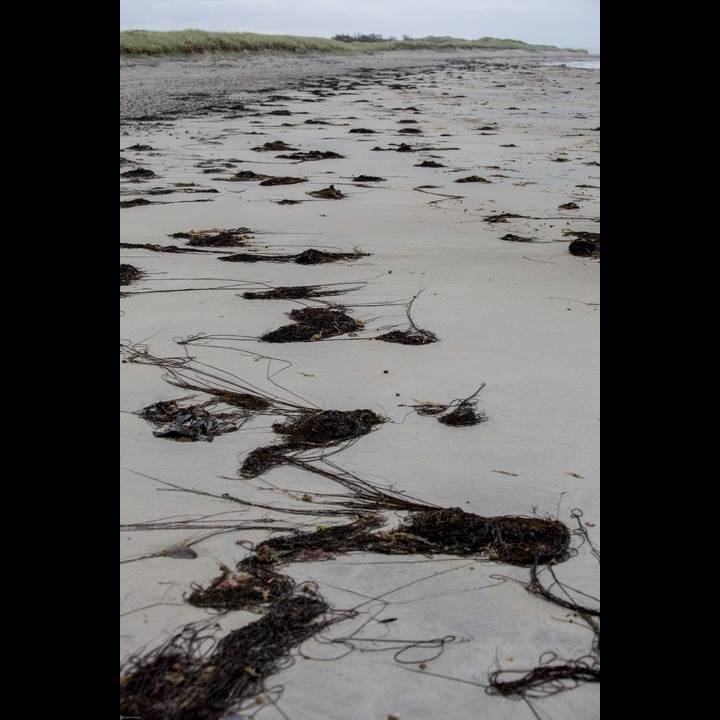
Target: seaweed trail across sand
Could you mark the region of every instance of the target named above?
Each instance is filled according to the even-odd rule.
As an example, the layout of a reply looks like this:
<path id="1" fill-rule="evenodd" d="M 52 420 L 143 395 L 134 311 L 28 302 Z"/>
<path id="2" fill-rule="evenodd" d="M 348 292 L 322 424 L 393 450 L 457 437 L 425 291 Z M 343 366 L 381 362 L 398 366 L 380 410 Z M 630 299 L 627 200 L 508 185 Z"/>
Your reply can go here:
<path id="1" fill-rule="evenodd" d="M 266 683 L 293 662 L 302 643 L 359 618 L 365 605 L 337 610 L 312 582 L 297 583 L 281 571 L 304 562 L 332 559 L 355 552 L 371 561 L 376 556 L 456 556 L 526 569 L 528 575 L 523 587 L 532 595 L 570 612 L 590 632 L 585 653 L 567 661 L 549 652 L 527 671 L 497 669 L 475 686 L 500 697 L 533 700 L 599 680 L 599 605 L 560 580 L 559 567 L 589 548 L 600 562 L 579 509 L 571 514 L 578 526 L 572 529 L 556 518 L 518 515 L 485 516 L 416 499 L 396 488 L 397 478 L 386 488 L 362 478 L 361 473 L 345 471 L 330 458 L 382 428 L 389 419 L 369 408 L 327 410 L 281 399 L 223 370 L 198 363 L 188 354 L 175 358 L 156 358 L 142 345 L 125 344 L 120 346 L 125 362 L 160 367 L 166 381 L 192 395 L 150 403 L 135 413 L 152 426 L 157 441 L 228 439 L 259 418 L 282 415 L 285 420 L 271 424 L 278 441 L 247 452 L 236 474 L 244 482 L 268 482 L 285 468 L 330 484 L 331 489 L 286 506 L 254 500 L 252 494 L 199 491 L 178 482 L 156 481 L 176 493 L 201 496 L 266 514 L 255 526 L 270 531 L 275 517 L 283 520 L 284 533 L 255 543 L 241 561 L 221 566 L 218 576 L 205 585 L 193 583 L 184 595 L 186 604 L 212 613 L 207 620 L 185 624 L 165 642 L 151 650 L 133 653 L 121 664 L 121 714 L 167 718 L 219 718 L 230 712 L 245 712 L 281 698 L 282 685 Z M 279 331 L 283 342 L 308 341 L 350 334 L 363 329 L 344 306 L 307 307 L 288 313 L 295 322 L 259 338 L 268 342 Z M 409 406 L 420 416 L 432 416 L 448 427 L 468 428 L 486 422 L 487 416 L 475 408 L 478 391 L 467 397 L 445 403 L 427 402 Z M 396 640 L 392 647 L 398 664 L 407 650 L 422 648 L 432 660 L 459 639 L 449 636 Z M 414 324 L 407 305 L 408 330 L 393 330 L 374 338 L 397 344 L 426 345 L 439 341 L 437 335 Z M 123 530 L 164 532 L 170 527 L 187 533 L 203 526 L 197 519 L 174 519 L 123 525 Z M 229 632 L 220 630 L 214 620 L 238 611 L 258 613 L 259 619 Z M 281 256 L 240 253 L 219 259 L 232 262 L 297 262 L 303 253 Z M 271 289 L 260 299 L 313 299 L 309 287 L 320 297 L 324 286 L 301 286 L 295 298 L 289 285 L 273 297 Z M 203 540 L 190 537 L 183 543 L 149 557 L 193 559 L 190 546 Z M 343 524 L 319 523 L 311 532 L 291 518 L 346 518 Z M 142 277 L 142 269 L 121 265 L 121 284 L 131 284 Z M 354 634 L 334 638 L 348 650 L 360 650 L 364 640 Z M 208 535 L 253 527 L 251 523 L 214 524 Z M 314 265 L 357 257 L 331 258 L 313 249 L 305 255 Z M 345 198 L 331 185 L 315 197 L 333 201 Z M 576 254 L 592 257 L 600 242 L 578 234 L 578 240 L 594 243 Z M 318 93 L 344 90 L 340 82 L 315 83 Z M 185 350 L 197 343 L 211 344 L 213 336 L 196 335 L 197 341 L 180 341 Z M 392 149 L 412 155 L 416 148 L 404 143 Z M 324 328 L 302 326 L 312 320 L 322 320 Z M 465 177 L 467 183 L 484 184 L 478 175 Z M 287 494 L 290 489 L 275 485 L 274 490 Z M 395 84 L 398 92 L 410 86 Z"/>

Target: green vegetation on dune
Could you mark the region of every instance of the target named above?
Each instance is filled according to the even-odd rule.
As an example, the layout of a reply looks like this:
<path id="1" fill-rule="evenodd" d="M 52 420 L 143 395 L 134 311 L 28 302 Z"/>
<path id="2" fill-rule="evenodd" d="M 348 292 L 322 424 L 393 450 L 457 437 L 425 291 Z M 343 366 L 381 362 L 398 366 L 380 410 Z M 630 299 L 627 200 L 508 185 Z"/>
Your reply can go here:
<path id="1" fill-rule="evenodd" d="M 283 35 L 267 35 L 245 32 L 213 32 L 191 29 L 182 31 L 156 31 L 132 30 L 120 32 L 120 57 L 154 56 L 184 57 L 201 54 L 263 53 L 268 54 L 353 54 L 382 51 L 444 49 L 518 49 L 538 51 L 557 51 L 579 53 L 588 53 L 583 49 L 571 49 L 545 45 L 532 45 L 516 40 L 485 37 L 473 40 L 431 36 L 414 39 L 405 35 L 401 41 L 394 38 L 386 39 L 379 35 L 336 35 L 334 39 Z"/>

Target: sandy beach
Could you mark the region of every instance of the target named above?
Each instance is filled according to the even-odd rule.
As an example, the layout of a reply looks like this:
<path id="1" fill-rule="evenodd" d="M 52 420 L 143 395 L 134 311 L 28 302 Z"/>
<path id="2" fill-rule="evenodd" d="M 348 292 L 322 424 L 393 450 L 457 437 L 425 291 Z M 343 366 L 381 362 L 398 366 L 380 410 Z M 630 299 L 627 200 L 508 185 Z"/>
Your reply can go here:
<path id="1" fill-rule="evenodd" d="M 346 57 L 209 59 L 120 63 L 120 452 L 120 612 L 121 716 L 190 717 L 164 711 L 184 695 L 189 706 L 212 687 L 198 717 L 270 720 L 411 720 L 440 718 L 502 720 L 594 720 L 600 717 L 599 679 L 600 419 L 600 83 L 599 70 L 567 66 L 576 56 L 515 51 L 421 51 Z M 245 659 L 234 677 L 226 667 L 228 642 L 273 617 L 278 636 L 257 635 L 266 655 Z M 278 611 L 288 601 L 310 601 L 320 609 L 303 628 Z M 141 683 L 131 675 L 170 648 L 178 654 Z M 338 436 L 303 435 L 309 421 L 332 417 Z M 557 552 L 540 532 L 548 530 L 566 542 Z"/>

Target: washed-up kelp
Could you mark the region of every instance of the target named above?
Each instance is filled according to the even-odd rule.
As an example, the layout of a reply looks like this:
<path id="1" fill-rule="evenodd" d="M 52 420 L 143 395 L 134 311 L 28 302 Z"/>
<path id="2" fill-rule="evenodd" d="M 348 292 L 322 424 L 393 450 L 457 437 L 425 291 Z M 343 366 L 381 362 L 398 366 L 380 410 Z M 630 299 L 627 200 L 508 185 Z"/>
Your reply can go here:
<path id="1" fill-rule="evenodd" d="M 182 232 L 173 233 L 170 237 L 181 239 L 187 239 L 190 246 L 197 247 L 234 247 L 243 245 L 253 237 L 247 233 L 253 232 L 248 228 L 241 227 L 234 229 L 219 229 Z"/>
<path id="2" fill-rule="evenodd" d="M 224 393 L 220 398 L 207 401 L 199 404 L 183 405 L 180 400 L 159 401 L 144 408 L 136 414 L 156 428 L 153 434 L 157 437 L 171 438 L 182 441 L 212 441 L 216 436 L 237 430 L 245 419 L 249 418 L 249 410 L 263 410 L 265 406 L 250 408 L 230 393 Z M 236 407 L 224 412 L 210 412 L 222 400 Z"/>
<path id="3" fill-rule="evenodd" d="M 128 208 L 153 204 L 152 201 L 147 200 L 143 198 L 136 198 L 136 199 L 125 201 L 120 201 L 120 209 Z"/>
<path id="4" fill-rule="evenodd" d="M 512 516 L 485 517 L 464 511 L 457 507 L 413 511 L 396 529 L 373 531 L 384 522 L 383 516 L 373 515 L 348 524 L 308 533 L 296 532 L 291 535 L 272 538 L 258 545 L 256 551 L 272 558 L 275 563 L 314 559 L 308 550 L 323 550 L 330 554 L 358 551 L 392 554 L 426 554 L 481 555 L 491 560 L 521 566 L 561 562 L 569 557 L 570 532 L 567 526 L 558 520 L 534 517 Z"/>
<path id="5" fill-rule="evenodd" d="M 156 177 L 156 174 L 151 170 L 143 168 L 137 168 L 121 173 L 122 178 L 123 177 L 135 179 L 144 179 Z"/>
<path id="6" fill-rule="evenodd" d="M 438 337 L 430 331 L 418 327 L 411 318 L 411 308 L 413 303 L 419 294 L 410 301 L 406 309 L 407 316 L 410 327 L 405 330 L 393 330 L 375 337 L 376 340 L 407 345 L 424 345 L 440 341 Z"/>
<path id="7" fill-rule="evenodd" d="M 323 296 L 332 296 L 342 294 L 348 292 L 348 290 L 323 290 L 323 286 L 318 285 L 314 286 L 282 286 L 269 290 L 256 292 L 252 291 L 248 291 L 242 294 L 243 299 L 306 299 L 315 298 Z"/>
<path id="8" fill-rule="evenodd" d="M 120 243 L 120 247 L 126 249 L 144 249 L 157 252 L 172 253 L 183 253 L 202 252 L 201 250 L 182 248 L 175 245 L 163 246 L 158 244 L 144 243 L 146 244 L 130 243 Z"/>
<path id="9" fill-rule="evenodd" d="M 206 588 L 193 584 L 191 593 L 187 598 L 187 602 L 193 606 L 209 608 L 223 611 L 246 610 L 254 610 L 276 600 L 292 591 L 293 584 L 290 579 L 271 570 L 268 564 L 257 562 L 250 563 L 245 562 L 239 572 L 233 573 L 229 568 L 222 566 L 220 575 Z"/>
<path id="10" fill-rule="evenodd" d="M 310 248 L 298 254 L 290 255 L 268 255 L 248 253 L 241 253 L 225 256 L 218 259 L 228 262 L 292 262 L 304 265 L 311 265 L 335 262 L 341 260 L 353 260 L 363 257 L 368 256 L 368 253 L 354 252 L 349 253 L 345 252 L 328 252 Z"/>
<path id="11" fill-rule="evenodd" d="M 304 413 L 298 418 L 282 423 L 275 423 L 272 430 L 284 436 L 285 442 L 279 444 L 261 447 L 249 453 L 239 471 L 242 477 L 255 477 L 280 464 L 288 462 L 299 452 L 314 448 L 331 447 L 361 437 L 386 420 L 369 409 L 346 411 L 330 410 Z"/>
<path id="12" fill-rule="evenodd" d="M 378 176 L 364 175 L 360 175 L 353 178 L 353 182 L 376 182 L 385 181 L 386 179 Z"/>
<path id="13" fill-rule="evenodd" d="M 482 220 L 489 223 L 504 223 L 508 222 L 508 219 L 520 218 L 524 218 L 526 217 L 521 215 L 510 213 L 501 213 L 497 215 L 486 216 Z"/>
<path id="14" fill-rule="evenodd" d="M 288 159 L 304 161 L 320 160 L 329 159 L 344 158 L 344 156 L 338 153 L 331 151 L 326 151 L 326 152 L 315 150 L 316 151 L 298 152 L 290 154 L 282 154 L 275 157 L 281 159 Z"/>
<path id="15" fill-rule="evenodd" d="M 307 194 L 317 198 L 326 199 L 332 199 L 336 200 L 345 198 L 347 196 L 333 186 L 335 185 L 330 185 L 330 186 L 321 190 L 308 192 Z"/>
<path id="16" fill-rule="evenodd" d="M 143 276 L 143 272 L 136 267 L 129 264 L 124 264 L 120 263 L 120 286 L 126 286 Z"/>
<path id="17" fill-rule="evenodd" d="M 461 178 L 455 180 L 456 183 L 489 183 L 492 182 L 482 177 L 475 175 L 465 177 Z"/>
<path id="18" fill-rule="evenodd" d="M 423 345 L 438 342 L 437 336 L 430 331 L 415 327 L 405 330 L 395 330 L 379 335 L 375 339 L 381 341 L 409 345 Z"/>
<path id="19" fill-rule="evenodd" d="M 261 341 L 278 343 L 289 342 L 302 342 L 315 341 L 357 331 L 363 329 L 364 323 L 351 317 L 341 310 L 335 310 L 323 308 L 303 308 L 293 310 L 288 314 L 295 322 L 264 334 L 260 337 Z"/>
<path id="20" fill-rule="evenodd" d="M 257 151 L 263 152 L 280 151 L 294 151 L 298 149 L 291 146 L 282 141 L 275 141 L 273 142 L 266 142 L 261 146 L 257 146 L 251 149 Z"/>
<path id="21" fill-rule="evenodd" d="M 569 252 L 575 256 L 596 258 L 600 256 L 600 233 L 586 232 L 567 232 L 566 235 L 574 235 L 575 239 L 569 244 Z"/>
<path id="22" fill-rule="evenodd" d="M 430 160 L 426 160 L 414 166 L 419 167 L 425 167 L 438 168 L 445 167 L 445 165 L 435 161 Z"/>
<path id="23" fill-rule="evenodd" d="M 485 382 L 470 396 L 463 399 L 457 399 L 447 404 L 443 404 L 431 401 L 419 402 L 412 406 L 416 411 L 418 415 L 429 416 L 435 416 L 439 422 L 453 427 L 470 426 L 485 422 L 488 418 L 484 411 L 476 411 L 477 402 L 475 398 L 485 386 Z"/>
<path id="24" fill-rule="evenodd" d="M 262 186 L 268 186 L 289 185 L 307 182 L 307 178 L 284 176 L 278 176 L 276 177 L 271 177 L 259 183 Z"/>
<path id="25" fill-rule="evenodd" d="M 530 238 L 508 233 L 499 239 L 504 241 L 515 242 L 533 242 L 533 238 Z"/>
<path id="26" fill-rule="evenodd" d="M 282 595 L 260 619 L 230 633 L 216 642 L 213 632 L 190 625 L 159 648 L 145 655 L 137 655 L 128 659 L 121 668 L 120 689 L 120 715 L 126 717 L 138 717 L 162 720 L 221 720 L 229 710 L 239 707 L 243 701 L 251 701 L 264 691 L 264 679 L 277 673 L 291 663 L 290 651 L 337 620 L 329 614 L 330 608 L 322 598 L 305 584 L 302 588 Z"/>
<path id="27" fill-rule="evenodd" d="M 235 181 L 259 181 L 268 179 L 272 176 L 256 173 L 253 171 L 240 171 L 232 176 L 231 178 L 217 178 L 219 179 L 223 179 Z"/>

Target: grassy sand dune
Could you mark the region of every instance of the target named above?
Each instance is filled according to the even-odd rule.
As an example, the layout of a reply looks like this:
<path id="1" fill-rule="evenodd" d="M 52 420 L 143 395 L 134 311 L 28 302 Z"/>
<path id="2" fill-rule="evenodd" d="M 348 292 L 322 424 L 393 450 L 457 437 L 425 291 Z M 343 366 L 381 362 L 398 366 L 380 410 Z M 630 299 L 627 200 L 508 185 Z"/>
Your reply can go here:
<path id="1" fill-rule="evenodd" d="M 417 39 L 376 39 L 382 36 L 356 36 L 350 42 L 327 38 L 284 35 L 268 35 L 246 32 L 211 32 L 193 29 L 179 31 L 154 31 L 138 30 L 120 31 L 120 56 L 164 56 L 179 57 L 206 53 L 217 54 L 240 53 L 297 54 L 313 54 L 322 53 L 347 55 L 382 51 L 455 48 L 474 49 L 514 49 L 587 53 L 584 49 L 563 49 L 548 45 L 531 45 L 518 40 L 483 37 L 475 40 L 431 36 Z M 366 37 L 375 38 L 369 42 L 362 40 Z"/>

